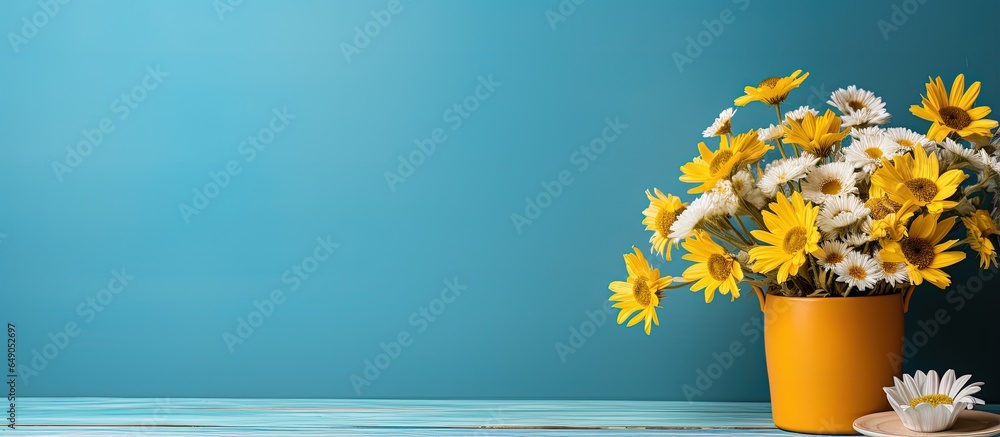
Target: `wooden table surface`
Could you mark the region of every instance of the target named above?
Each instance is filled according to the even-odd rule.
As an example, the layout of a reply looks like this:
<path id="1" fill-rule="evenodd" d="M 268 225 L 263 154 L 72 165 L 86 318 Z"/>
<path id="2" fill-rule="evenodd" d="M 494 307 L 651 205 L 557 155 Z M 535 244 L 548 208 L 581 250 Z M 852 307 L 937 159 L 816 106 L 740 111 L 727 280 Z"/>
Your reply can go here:
<path id="1" fill-rule="evenodd" d="M 781 436 L 796 435 L 778 430 L 771 421 L 768 403 L 657 402 L 641 401 L 499 401 L 385 400 L 219 399 L 25 398 L 17 401 L 17 430 L 3 429 L 8 435 L 49 435 L 220 436 L 339 435 L 362 436 L 547 436 L 618 435 Z M 984 409 L 997 412 L 1000 406 L 992 405 Z"/>

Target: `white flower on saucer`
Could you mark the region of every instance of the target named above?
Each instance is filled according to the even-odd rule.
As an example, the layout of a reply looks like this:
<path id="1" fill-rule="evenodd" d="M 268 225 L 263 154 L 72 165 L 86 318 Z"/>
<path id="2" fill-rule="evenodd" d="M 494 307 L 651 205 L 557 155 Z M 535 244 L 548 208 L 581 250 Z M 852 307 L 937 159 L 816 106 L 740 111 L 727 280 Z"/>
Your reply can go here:
<path id="1" fill-rule="evenodd" d="M 937 432 L 952 428 L 962 410 L 971 409 L 977 404 L 984 404 L 983 400 L 970 396 L 981 390 L 982 381 L 966 385 L 972 375 L 966 375 L 956 380 L 954 370 L 949 369 L 940 380 L 934 369 L 925 374 L 918 370 L 914 376 L 904 375 L 902 381 L 898 378 L 894 378 L 894 387 L 883 387 L 891 406 L 897 413 L 905 427 L 915 432 Z"/>

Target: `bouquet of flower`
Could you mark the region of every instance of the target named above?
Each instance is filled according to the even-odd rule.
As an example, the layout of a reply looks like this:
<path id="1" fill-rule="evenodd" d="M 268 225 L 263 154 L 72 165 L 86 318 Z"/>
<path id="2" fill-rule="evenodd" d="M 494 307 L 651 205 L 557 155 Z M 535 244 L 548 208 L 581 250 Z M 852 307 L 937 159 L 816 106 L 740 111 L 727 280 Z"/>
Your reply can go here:
<path id="1" fill-rule="evenodd" d="M 1000 185 L 996 121 L 984 118 L 992 111 L 986 106 L 974 106 L 981 88 L 978 81 L 966 88 L 964 75 L 957 75 L 949 91 L 940 77 L 927 82 L 921 105 L 910 106 L 913 114 L 932 123 L 925 136 L 903 127 L 885 127 L 890 118 L 881 99 L 869 91 L 852 86 L 834 91 L 824 112 L 805 106 L 782 114 L 781 103 L 810 75 L 797 70 L 788 77 L 768 77 L 734 101 L 740 107 L 756 101 L 775 108 L 779 123 L 741 133 L 733 132 L 734 108 L 725 109 L 703 135 L 719 142 L 716 148 L 699 142 L 699 155 L 681 167 L 680 181 L 695 185 L 687 192 L 699 196 L 688 202 L 658 189 L 645 193 L 650 201 L 642 222 L 650 232 L 651 252 L 672 260 L 672 250 L 678 246 L 687 252 L 682 258 L 694 263 L 679 277 L 663 276 L 647 262 L 641 250 L 624 255 L 628 278 L 609 284 L 620 325 L 628 319 L 628 327 L 643 322 L 646 333 L 658 322 L 656 311 L 665 291 L 690 286 L 691 291 L 704 291 L 705 302 L 711 302 L 716 291 L 738 299 L 742 282 L 747 282 L 762 301 L 765 293 L 793 296 L 848 296 L 904 293 L 907 300 L 915 287 L 926 281 L 942 289 L 950 285 L 950 277 L 943 269 L 964 260 L 963 244 L 979 255 L 979 265 L 986 270 L 997 263 L 994 240 L 999 234 L 1000 204 L 986 200 Z M 965 239 L 948 239 L 957 226 L 964 227 Z"/>

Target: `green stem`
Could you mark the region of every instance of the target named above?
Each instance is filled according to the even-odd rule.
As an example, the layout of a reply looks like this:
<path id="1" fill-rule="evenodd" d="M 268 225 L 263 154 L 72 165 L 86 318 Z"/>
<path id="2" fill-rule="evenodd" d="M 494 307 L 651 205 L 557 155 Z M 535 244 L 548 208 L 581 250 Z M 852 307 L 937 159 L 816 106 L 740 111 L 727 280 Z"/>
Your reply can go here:
<path id="1" fill-rule="evenodd" d="M 690 286 L 690 283 L 686 282 L 677 282 L 671 284 L 664 288 L 664 290 L 670 290 L 684 288 Z"/>
<path id="2" fill-rule="evenodd" d="M 729 244 L 738 249 L 745 249 L 747 248 L 746 244 L 741 242 L 734 239 L 729 235 L 722 231 L 708 224 L 705 224 L 704 229 L 712 235 Z"/>
<path id="3" fill-rule="evenodd" d="M 780 138 L 776 139 L 778 145 L 778 149 L 783 159 L 788 157 L 785 150 L 782 142 Z M 778 126 L 780 126 L 784 123 L 781 114 L 780 103 L 775 105 L 778 122 Z"/>
<path id="4" fill-rule="evenodd" d="M 749 240 L 747 236 L 742 233 L 733 225 L 731 220 L 727 218 L 725 221 L 729 228 L 733 230 L 736 235 L 745 243 L 748 245 L 753 245 L 754 243 Z M 739 219 L 737 214 L 736 218 Z"/>
<path id="5" fill-rule="evenodd" d="M 742 220 L 741 216 L 737 215 L 736 218 L 737 221 L 740 226 L 750 240 L 751 241 L 747 241 L 752 245 L 756 245 L 756 241 L 753 236 L 752 232 L 750 232 Z"/>
<path id="6" fill-rule="evenodd" d="M 742 205 L 745 210 L 750 212 L 750 217 L 754 222 L 758 228 L 762 229 L 766 228 L 761 212 L 761 211 L 750 205 L 743 199 L 741 197 L 740 201 Z"/>

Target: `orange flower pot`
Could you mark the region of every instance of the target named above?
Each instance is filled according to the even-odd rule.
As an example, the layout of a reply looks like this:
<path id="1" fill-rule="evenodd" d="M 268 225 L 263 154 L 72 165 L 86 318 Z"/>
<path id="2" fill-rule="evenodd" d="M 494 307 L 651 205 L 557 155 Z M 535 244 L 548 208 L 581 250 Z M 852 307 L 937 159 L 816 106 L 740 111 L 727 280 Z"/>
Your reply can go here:
<path id="1" fill-rule="evenodd" d="M 893 376 L 901 376 L 904 328 L 904 296 L 900 294 L 857 297 L 805 298 L 767 295 L 763 302 L 765 350 L 770 389 L 773 420 L 778 427 L 788 431 L 822 434 L 855 434 L 852 424 L 855 419 L 871 413 L 890 410 L 883 387 L 893 385 Z"/>

